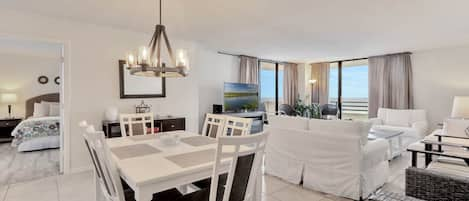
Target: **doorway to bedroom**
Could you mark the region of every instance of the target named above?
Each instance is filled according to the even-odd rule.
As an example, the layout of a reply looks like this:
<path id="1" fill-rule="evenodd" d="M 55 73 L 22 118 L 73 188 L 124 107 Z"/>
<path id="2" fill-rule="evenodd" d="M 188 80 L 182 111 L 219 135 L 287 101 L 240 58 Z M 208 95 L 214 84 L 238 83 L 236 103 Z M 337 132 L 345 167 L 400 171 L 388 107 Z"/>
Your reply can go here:
<path id="1" fill-rule="evenodd" d="M 62 169 L 63 159 L 63 136 L 62 121 L 64 112 L 61 106 L 61 95 L 64 89 L 62 85 L 63 69 L 63 45 L 57 43 L 15 38 L 0 38 L 0 149 L 0 187 L 7 185 L 59 175 Z"/>

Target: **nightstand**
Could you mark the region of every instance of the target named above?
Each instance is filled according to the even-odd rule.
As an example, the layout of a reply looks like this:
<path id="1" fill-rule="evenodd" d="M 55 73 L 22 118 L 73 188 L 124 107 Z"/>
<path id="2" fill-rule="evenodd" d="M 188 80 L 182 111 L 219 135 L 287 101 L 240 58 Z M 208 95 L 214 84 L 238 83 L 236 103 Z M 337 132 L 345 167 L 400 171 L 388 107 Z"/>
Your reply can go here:
<path id="1" fill-rule="evenodd" d="M 0 119 L 0 143 L 7 142 L 11 142 L 13 138 L 11 135 L 11 133 L 14 129 L 22 120 L 23 119 L 15 118 L 13 119 Z"/>

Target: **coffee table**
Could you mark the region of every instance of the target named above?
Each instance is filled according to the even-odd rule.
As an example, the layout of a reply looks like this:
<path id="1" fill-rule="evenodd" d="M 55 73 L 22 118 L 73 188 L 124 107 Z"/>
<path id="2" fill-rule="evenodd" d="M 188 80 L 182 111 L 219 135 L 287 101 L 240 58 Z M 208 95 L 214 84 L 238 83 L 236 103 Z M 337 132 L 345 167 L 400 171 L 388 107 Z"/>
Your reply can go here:
<path id="1" fill-rule="evenodd" d="M 404 131 L 395 130 L 377 129 L 371 129 L 369 133 L 368 138 L 370 140 L 380 139 L 384 139 L 388 141 L 389 145 L 389 151 L 388 160 L 390 160 L 397 156 L 401 154 L 403 150 L 402 147 L 402 134 L 404 134 Z M 393 142 L 397 137 L 398 147 L 398 152 L 394 154 L 393 146 Z"/>

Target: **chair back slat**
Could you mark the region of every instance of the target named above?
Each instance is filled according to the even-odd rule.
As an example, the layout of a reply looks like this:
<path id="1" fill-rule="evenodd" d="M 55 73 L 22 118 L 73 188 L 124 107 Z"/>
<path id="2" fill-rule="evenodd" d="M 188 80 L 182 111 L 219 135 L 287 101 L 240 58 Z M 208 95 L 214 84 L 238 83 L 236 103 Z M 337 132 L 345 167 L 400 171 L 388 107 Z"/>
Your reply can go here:
<path id="1" fill-rule="evenodd" d="M 252 119 L 248 118 L 235 117 L 231 116 L 226 116 L 225 125 L 223 131 L 223 135 L 226 136 L 244 136 L 250 134 L 252 123 Z"/>
<path id="2" fill-rule="evenodd" d="M 227 180 L 224 189 L 223 197 L 222 201 L 238 201 L 249 200 L 254 197 L 253 189 L 260 170 L 262 158 L 268 136 L 268 132 L 262 132 L 257 134 L 241 136 L 220 136 L 218 139 L 218 143 L 212 177 L 209 201 L 216 201 L 217 199 L 218 182 L 220 174 L 223 174 L 222 167 L 222 160 L 224 161 L 229 159 L 231 162 L 230 168 L 227 174 Z"/>
<path id="3" fill-rule="evenodd" d="M 99 185 L 102 192 L 107 201 L 125 201 L 122 185 L 119 174 L 115 165 L 111 159 L 110 153 L 105 141 L 104 133 L 101 131 L 95 131 L 92 126 L 88 126 L 85 133 L 83 135 L 85 140 L 85 144 L 88 150 L 92 160 L 97 181 L 98 186 Z"/>
<path id="4" fill-rule="evenodd" d="M 154 134 L 154 117 L 153 113 L 138 113 L 136 114 L 120 114 L 120 124 L 122 137 L 124 137 L 138 135 Z M 148 125 L 150 125 L 150 130 L 148 133 Z"/>
<path id="5" fill-rule="evenodd" d="M 206 114 L 206 115 L 202 131 L 202 135 L 207 136 L 212 138 L 216 138 L 222 134 L 225 124 L 225 122 L 226 116 L 222 115 L 212 114 Z"/>

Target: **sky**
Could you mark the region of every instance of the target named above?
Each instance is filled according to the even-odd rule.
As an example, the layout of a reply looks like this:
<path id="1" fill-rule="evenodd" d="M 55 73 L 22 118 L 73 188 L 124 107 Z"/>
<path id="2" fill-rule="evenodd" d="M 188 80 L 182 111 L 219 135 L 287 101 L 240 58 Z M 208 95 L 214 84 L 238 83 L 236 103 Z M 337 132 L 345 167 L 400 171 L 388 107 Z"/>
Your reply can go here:
<path id="1" fill-rule="evenodd" d="M 227 92 L 240 92 L 257 93 L 258 91 L 258 85 L 254 84 L 248 84 L 234 83 L 230 83 L 226 82 L 224 86 L 224 91 Z"/>
<path id="2" fill-rule="evenodd" d="M 363 66 L 345 67 L 343 69 L 343 73 L 342 92 L 344 98 L 368 98 L 368 66 L 364 65 Z M 260 89 L 261 99 L 271 98 L 275 97 L 275 70 L 269 70 L 261 69 Z M 330 68 L 329 89 L 329 98 L 337 98 L 338 94 L 338 72 L 337 68 Z M 279 86 L 283 86 L 283 71 L 279 71 Z M 283 87 L 279 87 L 279 93 L 280 97 L 283 97 Z"/>
<path id="3" fill-rule="evenodd" d="M 261 99 L 268 99 L 275 98 L 275 71 L 273 70 L 269 70 L 261 69 L 260 74 L 261 74 L 260 85 L 260 89 Z M 283 71 L 279 71 L 279 98 L 283 97 L 283 87 Z"/>
<path id="4" fill-rule="evenodd" d="M 364 65 L 363 66 L 345 67 L 343 68 L 342 77 L 342 98 L 368 98 L 368 66 Z M 338 98 L 338 68 L 330 68 L 329 91 L 329 97 L 334 98 Z"/>

